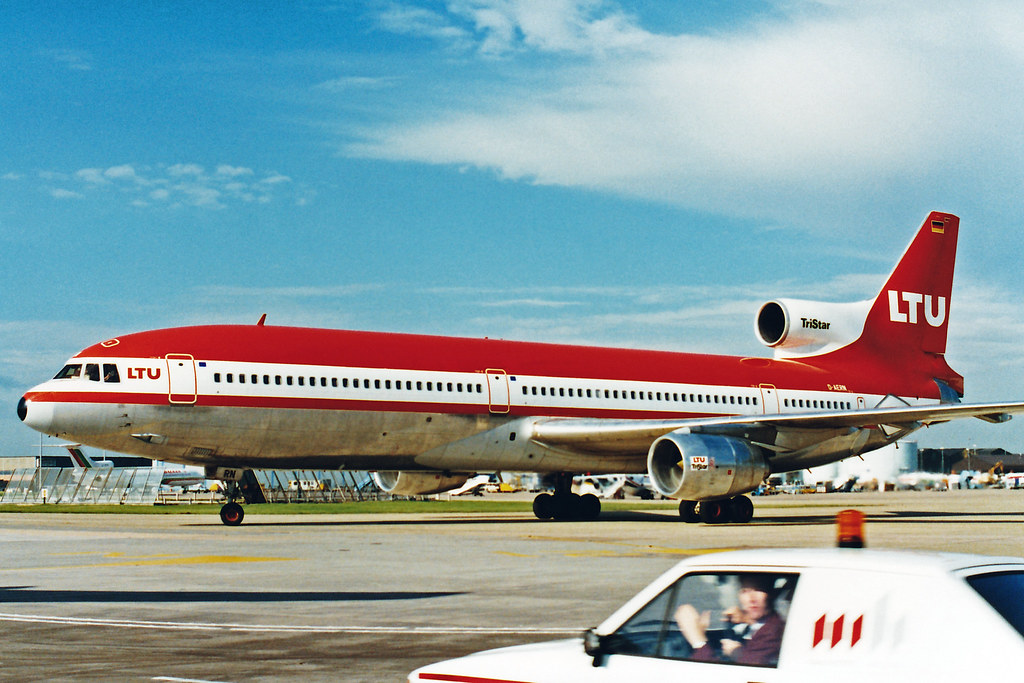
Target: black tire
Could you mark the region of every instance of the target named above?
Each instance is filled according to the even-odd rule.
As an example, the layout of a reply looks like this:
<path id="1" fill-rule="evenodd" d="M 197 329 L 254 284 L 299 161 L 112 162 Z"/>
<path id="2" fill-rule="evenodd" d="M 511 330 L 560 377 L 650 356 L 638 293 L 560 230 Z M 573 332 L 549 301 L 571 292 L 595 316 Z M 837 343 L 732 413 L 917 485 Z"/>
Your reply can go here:
<path id="1" fill-rule="evenodd" d="M 688 501 L 684 500 L 679 502 L 679 514 L 683 521 L 687 523 L 696 523 L 700 521 L 700 518 L 696 510 L 697 503 L 694 501 Z"/>
<path id="2" fill-rule="evenodd" d="M 601 503 L 597 496 L 593 494 L 586 494 L 580 497 L 579 504 L 579 512 L 578 517 L 583 520 L 589 521 L 596 520 L 600 514 L 601 508 Z"/>
<path id="3" fill-rule="evenodd" d="M 728 520 L 728 513 L 727 505 L 724 501 L 715 500 L 713 501 L 701 501 L 699 508 L 699 516 L 701 521 L 708 524 L 716 524 L 724 522 Z"/>
<path id="4" fill-rule="evenodd" d="M 581 504 L 581 497 L 577 494 L 571 493 L 567 495 L 554 495 L 554 519 L 558 521 L 568 521 L 580 518 Z"/>
<path id="5" fill-rule="evenodd" d="M 241 524 L 244 518 L 244 511 L 241 505 L 234 502 L 230 502 L 221 507 L 220 514 L 220 518 L 223 524 L 230 526 L 237 526 Z"/>
<path id="6" fill-rule="evenodd" d="M 552 519 L 555 515 L 555 497 L 548 493 L 541 493 L 533 500 L 533 512 L 538 519 L 545 520 Z"/>
<path id="7" fill-rule="evenodd" d="M 754 512 L 754 508 L 753 504 L 749 498 L 745 496 L 738 496 L 729 501 L 730 517 L 733 522 L 744 524 L 748 523 L 752 520 Z"/>

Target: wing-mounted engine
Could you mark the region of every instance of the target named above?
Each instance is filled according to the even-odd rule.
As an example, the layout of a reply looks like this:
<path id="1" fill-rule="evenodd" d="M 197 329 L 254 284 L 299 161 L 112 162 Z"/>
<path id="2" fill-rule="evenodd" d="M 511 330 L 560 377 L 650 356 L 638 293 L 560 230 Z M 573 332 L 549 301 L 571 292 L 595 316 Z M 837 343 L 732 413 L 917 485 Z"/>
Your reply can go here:
<path id="1" fill-rule="evenodd" d="M 791 299 L 777 299 L 763 304 L 759 310 L 755 322 L 755 332 L 760 342 L 773 349 L 775 358 L 790 358 L 822 354 L 850 344 L 860 337 L 872 301 L 849 303 L 830 303 Z"/>
<path id="2" fill-rule="evenodd" d="M 726 498 L 756 489 L 771 470 L 761 449 L 742 439 L 715 435 L 693 434 L 680 430 L 664 435 L 653 442 L 648 454 L 648 468 L 652 483 L 657 491 L 667 497 L 693 501 Z"/>
<path id="3" fill-rule="evenodd" d="M 372 474 L 374 481 L 380 489 L 387 493 L 405 496 L 427 495 L 436 493 L 440 493 L 458 488 L 467 482 L 470 474 L 463 473 L 419 472 L 401 471 L 377 471 Z"/>

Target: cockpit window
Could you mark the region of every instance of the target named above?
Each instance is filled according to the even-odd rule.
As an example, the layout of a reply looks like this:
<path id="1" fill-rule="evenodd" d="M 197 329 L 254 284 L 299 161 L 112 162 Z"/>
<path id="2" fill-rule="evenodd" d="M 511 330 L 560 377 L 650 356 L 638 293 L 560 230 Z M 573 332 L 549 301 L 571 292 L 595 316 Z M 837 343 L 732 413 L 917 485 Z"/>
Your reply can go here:
<path id="1" fill-rule="evenodd" d="M 85 373 L 88 379 L 96 382 L 100 381 L 100 376 L 99 365 L 94 363 L 90 363 L 85 365 Z"/>
<path id="2" fill-rule="evenodd" d="M 58 372 L 54 379 L 66 379 L 77 378 L 81 375 L 82 365 L 80 364 L 69 364 L 64 366 L 60 372 Z"/>
<path id="3" fill-rule="evenodd" d="M 117 366 L 114 364 L 103 364 L 103 381 L 110 383 L 117 383 L 120 381 Z"/>

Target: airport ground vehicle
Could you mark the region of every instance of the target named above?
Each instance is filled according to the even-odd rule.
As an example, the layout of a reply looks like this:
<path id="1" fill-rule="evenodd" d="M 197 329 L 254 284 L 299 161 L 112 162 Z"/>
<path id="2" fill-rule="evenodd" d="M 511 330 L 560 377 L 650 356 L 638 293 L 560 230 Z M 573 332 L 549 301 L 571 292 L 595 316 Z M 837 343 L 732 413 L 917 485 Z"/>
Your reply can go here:
<path id="1" fill-rule="evenodd" d="M 936 681 L 1020 681 L 1020 672 L 1007 664 L 1024 657 L 1024 558 L 847 549 L 774 549 L 716 553 L 685 560 L 654 581 L 597 627 L 577 639 L 491 650 L 423 667 L 410 674 L 409 681 L 518 683 L 552 681 L 661 681 L 742 682 L 811 681 L 820 682 L 921 680 Z M 777 654 L 756 664 L 736 664 L 717 651 L 713 641 L 732 636 L 715 628 L 727 626 L 721 612 L 734 604 L 738 583 L 752 575 L 768 581 L 775 612 L 783 623 Z M 676 615 L 684 604 L 710 614 L 706 645 L 696 651 L 682 634 Z"/>

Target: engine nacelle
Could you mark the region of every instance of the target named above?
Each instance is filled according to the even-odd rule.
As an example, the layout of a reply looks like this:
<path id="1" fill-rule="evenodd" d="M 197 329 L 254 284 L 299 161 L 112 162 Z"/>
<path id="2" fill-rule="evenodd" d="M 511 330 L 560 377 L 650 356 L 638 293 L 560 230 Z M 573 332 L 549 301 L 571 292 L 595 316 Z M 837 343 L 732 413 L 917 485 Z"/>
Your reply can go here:
<path id="1" fill-rule="evenodd" d="M 865 321 L 872 302 L 868 301 L 849 303 L 829 303 L 790 299 L 777 299 L 761 305 L 755 320 L 755 334 L 762 343 L 774 349 L 776 358 L 788 358 L 826 353 L 855 341 L 862 333 Z"/>
<path id="2" fill-rule="evenodd" d="M 648 470 L 653 485 L 658 492 L 667 497 L 694 501 L 731 497 L 756 489 L 771 470 L 761 449 L 741 439 L 715 435 L 691 434 L 684 431 L 675 431 L 658 438 L 648 450 Z"/>
<path id="3" fill-rule="evenodd" d="M 466 483 L 470 475 L 463 473 L 457 473 L 394 471 L 378 471 L 372 473 L 373 480 L 379 488 L 387 493 L 406 496 L 426 495 L 448 491 L 459 487 Z"/>

